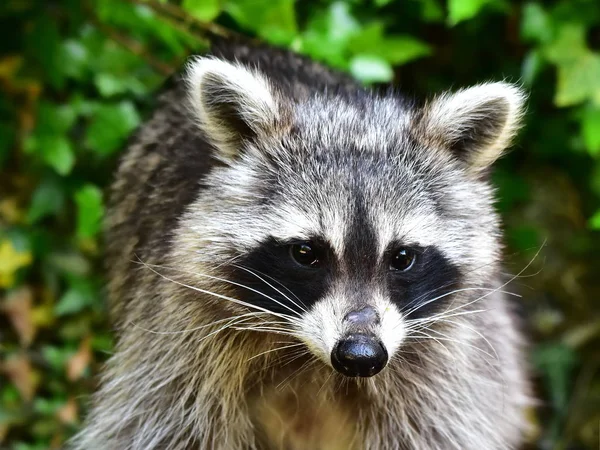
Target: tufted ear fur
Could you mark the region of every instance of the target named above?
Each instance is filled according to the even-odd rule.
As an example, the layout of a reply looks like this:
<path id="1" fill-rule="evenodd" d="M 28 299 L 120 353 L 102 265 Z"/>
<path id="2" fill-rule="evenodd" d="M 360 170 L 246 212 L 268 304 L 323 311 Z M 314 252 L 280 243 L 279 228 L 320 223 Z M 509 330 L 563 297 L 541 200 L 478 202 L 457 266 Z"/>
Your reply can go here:
<path id="1" fill-rule="evenodd" d="M 198 57 L 187 64 L 187 83 L 191 105 L 201 128 L 215 145 L 220 152 L 219 156 L 226 161 L 236 157 L 239 153 L 245 141 L 250 140 L 262 133 L 272 133 L 280 126 L 284 115 L 279 103 L 275 90 L 264 76 L 244 66 L 209 57 Z"/>
<path id="2" fill-rule="evenodd" d="M 459 91 L 453 94 L 445 94 L 438 97 L 425 106 L 423 113 L 422 130 L 428 140 L 449 149 L 460 160 L 465 162 L 471 172 L 476 173 L 482 172 L 501 156 L 518 130 L 523 114 L 525 95 L 521 89 L 508 83 L 499 82 L 479 85 Z"/>

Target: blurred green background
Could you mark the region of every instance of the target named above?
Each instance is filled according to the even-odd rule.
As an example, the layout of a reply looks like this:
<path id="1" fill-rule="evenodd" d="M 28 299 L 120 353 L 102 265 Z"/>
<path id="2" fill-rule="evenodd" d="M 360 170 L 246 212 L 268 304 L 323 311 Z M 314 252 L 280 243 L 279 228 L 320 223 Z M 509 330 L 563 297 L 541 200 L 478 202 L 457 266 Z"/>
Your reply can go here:
<path id="1" fill-rule="evenodd" d="M 506 271 L 517 274 L 541 248 L 541 253 L 518 280 L 525 328 L 531 337 L 530 360 L 540 408 L 530 414 L 536 430 L 530 435 L 531 449 L 599 449 L 600 424 L 600 124 L 600 0 L 531 1 L 487 0 L 195 0 L 171 1 L 95 0 L 2 0 L 0 12 L 0 448 L 22 450 L 57 448 L 80 426 L 88 397 L 95 387 L 95 375 L 111 351 L 112 340 L 103 299 L 101 223 L 105 200 L 104 192 L 124 142 L 151 107 L 153 95 L 170 72 L 177 70 L 190 52 L 206 49 L 208 33 L 229 34 L 233 30 L 279 45 L 287 46 L 353 74 L 365 83 L 395 82 L 405 93 L 418 96 L 488 80 L 505 79 L 523 84 L 530 92 L 527 123 L 513 151 L 499 163 L 493 176 L 506 228 Z"/>

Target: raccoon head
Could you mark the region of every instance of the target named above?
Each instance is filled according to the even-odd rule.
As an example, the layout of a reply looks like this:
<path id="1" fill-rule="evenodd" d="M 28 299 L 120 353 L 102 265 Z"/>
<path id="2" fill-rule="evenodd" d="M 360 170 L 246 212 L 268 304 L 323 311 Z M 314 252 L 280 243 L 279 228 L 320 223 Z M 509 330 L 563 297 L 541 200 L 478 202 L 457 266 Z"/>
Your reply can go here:
<path id="1" fill-rule="evenodd" d="M 220 276 L 210 278 L 212 285 L 221 283 L 231 295 L 214 298 L 214 302 L 237 311 L 252 311 L 277 317 L 263 329 L 285 330 L 304 342 L 312 353 L 344 375 L 351 377 L 370 377 L 381 371 L 401 347 L 411 345 L 410 334 L 422 320 L 433 321 L 483 297 L 496 273 L 500 246 L 498 220 L 492 206 L 493 197 L 486 170 L 503 152 L 518 128 L 525 97 L 518 87 L 504 83 L 490 83 L 442 95 L 419 107 L 391 93 L 380 95 L 358 88 L 355 94 L 318 92 L 300 99 L 289 94 L 276 75 L 213 58 L 199 58 L 189 64 L 187 79 L 191 106 L 201 132 L 214 146 L 216 157 L 223 162 L 203 183 L 208 187 L 190 207 L 181 223 L 181 235 L 188 236 L 176 245 L 180 260 L 185 254 L 196 269 Z"/>

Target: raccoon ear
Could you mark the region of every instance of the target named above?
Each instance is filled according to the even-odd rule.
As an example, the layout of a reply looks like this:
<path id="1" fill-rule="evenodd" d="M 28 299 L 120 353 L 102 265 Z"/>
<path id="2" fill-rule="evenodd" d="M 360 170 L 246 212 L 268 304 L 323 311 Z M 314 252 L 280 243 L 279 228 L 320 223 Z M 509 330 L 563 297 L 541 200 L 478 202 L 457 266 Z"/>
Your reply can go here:
<path id="1" fill-rule="evenodd" d="M 282 115 L 274 90 L 265 77 L 241 65 L 209 57 L 200 57 L 192 60 L 187 67 L 187 82 L 189 95 L 192 107 L 201 128 L 216 146 L 225 160 L 236 157 L 245 141 L 254 138 L 259 134 L 271 131 L 276 127 Z"/>
<path id="2" fill-rule="evenodd" d="M 507 83 L 500 82 L 479 85 L 459 91 L 453 94 L 445 94 L 436 98 L 424 108 L 424 117 L 425 133 L 427 138 L 447 148 L 458 158 L 466 163 L 471 171 L 477 173 L 482 172 L 501 156 L 518 130 L 523 114 L 524 104 L 526 97 L 522 89 Z"/>

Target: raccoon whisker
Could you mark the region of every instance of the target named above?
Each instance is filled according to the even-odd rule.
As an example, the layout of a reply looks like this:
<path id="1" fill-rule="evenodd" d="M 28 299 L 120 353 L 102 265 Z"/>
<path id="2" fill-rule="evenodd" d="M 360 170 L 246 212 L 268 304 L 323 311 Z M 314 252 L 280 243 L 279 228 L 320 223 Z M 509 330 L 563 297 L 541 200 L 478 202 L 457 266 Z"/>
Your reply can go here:
<path id="1" fill-rule="evenodd" d="M 252 270 L 248 268 L 236 264 L 232 264 L 233 266 L 246 271 L 259 279 L 283 296 L 284 298 L 292 303 L 306 313 L 307 311 L 305 305 L 301 305 L 296 302 L 282 292 L 271 284 L 265 280 Z M 298 300 L 302 303 L 298 297 L 294 295 Z M 278 283 L 280 284 L 285 288 L 284 284 Z M 273 277 L 268 277 L 271 278 Z"/>
<path id="2" fill-rule="evenodd" d="M 435 323 L 440 320 L 452 317 L 474 314 L 491 311 L 488 309 L 480 309 L 478 310 L 471 310 L 458 313 L 454 313 L 449 315 L 444 315 L 442 314 L 428 318 L 420 319 L 415 319 L 405 322 L 408 324 L 410 321 L 410 325 L 406 328 L 407 332 L 415 329 L 421 328 L 431 323 Z M 409 326 L 413 324 L 415 325 L 415 327 Z"/>
<path id="3" fill-rule="evenodd" d="M 433 332 L 441 336 L 440 340 L 441 339 L 457 343 L 472 348 L 481 352 L 490 358 L 494 358 L 498 361 L 498 357 L 474 345 L 466 343 L 456 339 L 454 339 L 445 334 L 433 329 L 427 328 L 425 329 L 429 331 Z M 418 330 L 416 332 L 425 334 L 430 337 L 432 336 L 422 331 Z"/>
<path id="4" fill-rule="evenodd" d="M 155 270 L 151 267 L 147 266 L 148 268 L 161 277 L 166 280 L 195 291 L 213 296 L 221 299 L 230 301 L 233 303 L 263 312 L 284 319 L 293 324 L 300 324 L 297 318 L 281 313 L 274 312 L 262 307 L 255 305 L 221 294 L 204 289 L 192 286 L 182 282 L 175 280 L 164 275 Z M 230 282 L 229 280 L 216 278 L 218 280 L 226 282 Z M 215 278 L 211 276 L 205 275 L 208 277 Z"/>
<path id="5" fill-rule="evenodd" d="M 228 328 L 236 329 L 238 328 L 234 328 L 239 324 L 242 323 L 246 320 L 241 320 L 243 321 L 233 321 L 213 331 L 199 339 L 197 342 L 201 342 L 205 340 L 207 338 L 215 335 L 224 330 Z"/>
<path id="6" fill-rule="evenodd" d="M 318 362 L 317 358 L 307 351 L 307 352 L 312 358 L 307 362 L 300 367 L 297 371 L 293 372 L 281 382 L 276 386 L 276 390 L 282 389 L 286 383 L 289 384 L 297 377 L 310 368 L 314 364 Z"/>
<path id="7" fill-rule="evenodd" d="M 479 347 L 475 345 L 472 345 L 462 341 L 450 338 L 450 337 L 436 330 L 431 329 L 427 328 L 428 331 L 434 332 L 443 336 L 443 338 L 437 338 L 439 339 L 449 341 L 472 348 L 480 352 L 499 363 L 500 359 L 495 349 L 484 336 L 477 332 L 485 341 L 491 348 L 495 355 L 493 355 Z M 482 358 L 483 361 L 494 371 L 499 375 L 502 381 L 503 390 L 507 389 L 506 388 L 506 381 L 504 376 L 502 372 L 499 367 L 487 358 Z M 417 341 L 421 337 L 415 337 Z M 426 336 L 432 338 L 432 336 L 428 335 Z M 460 325 L 462 324 L 455 322 Z"/>
<path id="8" fill-rule="evenodd" d="M 489 296 L 497 292 L 503 292 L 502 289 L 512 282 L 518 277 L 522 275 L 531 265 L 539 255 L 542 249 L 545 244 L 545 241 L 540 247 L 532 258 L 522 270 L 517 274 L 501 285 L 497 288 L 488 293 L 483 295 L 472 301 L 449 310 L 445 311 L 445 313 L 450 312 L 464 308 Z M 507 292 L 505 293 L 518 296 L 517 294 Z"/>
<path id="9" fill-rule="evenodd" d="M 316 396 L 318 397 L 321 392 L 333 375 L 334 374 L 334 370 L 331 370 L 329 376 L 327 377 L 322 385 L 317 392 Z"/>
<path id="10" fill-rule="evenodd" d="M 240 327 L 234 326 L 233 329 L 241 331 L 256 331 L 271 332 L 275 334 L 279 334 L 292 336 L 294 337 L 301 333 L 299 332 L 294 332 L 288 329 L 283 328 L 267 327 L 258 327 L 254 326 L 248 327 Z"/>
<path id="11" fill-rule="evenodd" d="M 505 285 L 510 283 L 518 278 L 522 278 L 535 276 L 539 274 L 542 269 L 535 273 L 531 275 L 522 275 L 522 274 L 536 258 L 545 244 L 545 240 L 531 260 L 527 266 L 516 275 L 509 274 L 504 272 L 499 272 L 505 275 L 512 276 L 512 279 L 508 281 Z M 453 282 L 451 283 L 447 283 L 437 288 L 425 293 L 408 303 L 405 307 L 400 310 L 401 313 L 403 313 L 404 308 L 407 308 L 417 303 L 425 297 L 450 286 L 458 283 Z M 491 263 L 487 263 L 479 266 L 466 272 L 466 274 L 474 273 L 482 269 L 491 265 Z M 504 291 L 499 291 L 511 295 L 521 297 L 521 296 L 515 293 Z M 484 287 L 479 289 L 485 289 Z M 411 314 L 411 312 L 405 315 Z"/>
<path id="12" fill-rule="evenodd" d="M 430 339 L 435 341 L 439 344 L 447 351 L 450 356 L 454 357 L 454 355 L 447 346 L 442 343 L 441 340 L 447 340 L 443 338 L 439 338 L 431 336 L 424 332 L 418 331 L 415 332 L 421 333 L 425 336 L 420 336 L 408 335 L 404 338 L 406 339 L 415 340 L 420 341 L 418 340 L 423 340 Z"/>
<path id="13" fill-rule="evenodd" d="M 301 347 L 297 349 L 283 355 L 277 360 L 268 365 L 265 369 L 273 368 L 275 365 L 279 365 L 279 367 L 283 367 L 302 357 L 306 355 L 310 355 L 310 351 L 305 347 Z"/>
<path id="14" fill-rule="evenodd" d="M 284 284 L 278 280 L 271 276 L 267 274 L 256 269 L 251 269 L 255 272 L 271 280 L 279 285 L 288 292 L 301 303 L 304 304 L 298 296 L 290 289 Z M 249 268 L 245 266 L 239 265 L 241 267 Z"/>
<path id="15" fill-rule="evenodd" d="M 269 300 L 270 300 L 287 309 L 296 315 L 298 313 L 292 309 L 287 305 L 253 288 L 237 282 L 223 278 L 201 273 L 183 270 L 166 266 L 158 266 L 158 267 L 202 277 L 217 281 L 219 281 L 234 285 L 247 289 L 260 295 Z M 145 266 L 160 276 L 169 281 L 171 281 L 182 286 L 190 288 L 195 290 L 222 298 L 232 300 L 232 298 L 190 286 L 172 279 L 160 273 L 152 268 L 152 265 L 140 262 Z M 299 322 L 295 317 L 273 312 L 255 305 L 251 305 L 256 309 L 286 318 L 295 323 Z M 237 300 L 238 303 L 247 306 L 251 304 L 244 302 Z"/>
<path id="16" fill-rule="evenodd" d="M 448 296 L 456 294 L 462 292 L 482 290 L 484 291 L 500 292 L 509 295 L 521 298 L 521 295 L 512 292 L 499 290 L 495 288 L 473 287 L 469 288 L 465 288 L 457 289 L 434 298 L 420 304 L 414 308 L 405 313 L 404 314 L 406 318 L 421 308 L 435 301 L 439 300 Z"/>
<path id="17" fill-rule="evenodd" d="M 200 330 L 201 329 L 213 326 L 223 322 L 232 321 L 239 318 L 248 317 L 256 317 L 267 313 L 259 312 L 250 312 L 241 315 L 220 319 L 215 321 L 192 328 L 188 329 L 173 331 L 158 331 L 145 328 L 141 326 L 134 322 L 130 322 L 132 326 L 141 330 L 152 334 L 163 335 L 170 335 L 183 334 Z"/>
<path id="18" fill-rule="evenodd" d="M 244 254 L 239 254 L 217 265 L 215 268 L 218 269 L 224 266 L 230 265 L 231 264 L 238 259 L 240 259 L 243 255 Z"/>
<path id="19" fill-rule="evenodd" d="M 497 352 L 495 348 L 483 334 L 472 327 L 470 327 L 463 323 L 457 321 L 442 319 L 441 318 L 440 322 L 445 322 L 461 326 L 467 329 L 472 332 L 476 333 L 478 336 L 484 340 L 493 352 L 496 359 L 499 360 L 499 357 Z"/>
<path id="20" fill-rule="evenodd" d="M 294 343 L 286 346 L 282 346 L 262 352 L 248 359 L 246 362 L 248 362 L 256 358 L 269 353 L 276 351 L 287 349 L 304 345 L 303 343 Z"/>

